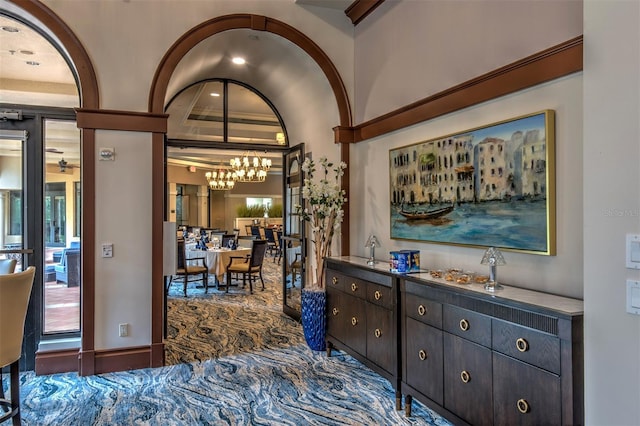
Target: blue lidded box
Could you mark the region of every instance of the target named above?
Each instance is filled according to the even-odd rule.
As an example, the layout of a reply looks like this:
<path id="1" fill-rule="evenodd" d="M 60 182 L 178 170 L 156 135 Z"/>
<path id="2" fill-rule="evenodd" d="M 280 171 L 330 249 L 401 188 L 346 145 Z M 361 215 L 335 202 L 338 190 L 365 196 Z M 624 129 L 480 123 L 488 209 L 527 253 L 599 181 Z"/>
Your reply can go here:
<path id="1" fill-rule="evenodd" d="M 418 250 L 402 250 L 399 252 L 407 254 L 408 258 L 408 271 L 412 272 L 415 271 L 419 271 L 420 269 L 420 251 Z"/>
<path id="2" fill-rule="evenodd" d="M 410 254 L 405 251 L 390 251 L 390 272 L 399 273 L 405 273 L 409 272 L 410 262 Z"/>

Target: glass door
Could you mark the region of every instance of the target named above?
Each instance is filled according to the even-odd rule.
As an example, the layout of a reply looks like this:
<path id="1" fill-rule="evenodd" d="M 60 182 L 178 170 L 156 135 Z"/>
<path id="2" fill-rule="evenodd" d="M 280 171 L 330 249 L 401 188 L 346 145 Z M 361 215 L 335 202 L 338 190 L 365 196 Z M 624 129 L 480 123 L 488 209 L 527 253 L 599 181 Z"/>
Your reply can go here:
<path id="1" fill-rule="evenodd" d="M 16 272 L 24 270 L 29 266 L 36 266 L 36 274 L 28 309 L 23 342 L 22 358 L 20 364 L 22 369 L 32 370 L 38 334 L 38 325 L 33 320 L 39 317 L 38 310 L 40 300 L 38 296 L 42 272 L 38 262 L 38 256 L 42 254 L 33 248 L 37 247 L 38 233 L 35 226 L 35 211 L 31 209 L 32 203 L 35 199 L 34 178 L 38 173 L 32 166 L 38 153 L 33 149 L 32 137 L 33 120 L 17 121 L 17 120 L 0 121 L 0 258 L 8 258 L 17 260 Z"/>
<path id="2" fill-rule="evenodd" d="M 282 251 L 282 257 L 283 312 L 296 320 L 300 320 L 301 314 L 301 292 L 305 285 L 306 272 L 305 261 L 306 256 L 305 229 L 303 217 L 296 213 L 297 206 L 303 206 L 302 189 L 304 177 L 301 167 L 304 160 L 304 144 L 300 144 L 285 152 L 283 160 L 283 180 L 284 184 L 283 193 L 283 235 L 281 243 Z"/>
<path id="3" fill-rule="evenodd" d="M 54 342 L 58 346 L 61 338 L 74 347 L 79 346 L 80 316 L 80 209 L 80 197 L 75 196 L 80 184 L 80 134 L 75 122 L 75 112 L 43 109 L 16 113 L 16 117 L 0 121 L 0 258 L 12 257 L 18 260 L 18 271 L 32 265 L 37 269 L 26 319 L 21 368 L 31 370 L 35 368 L 35 354 L 39 349 L 46 350 L 46 345 Z"/>

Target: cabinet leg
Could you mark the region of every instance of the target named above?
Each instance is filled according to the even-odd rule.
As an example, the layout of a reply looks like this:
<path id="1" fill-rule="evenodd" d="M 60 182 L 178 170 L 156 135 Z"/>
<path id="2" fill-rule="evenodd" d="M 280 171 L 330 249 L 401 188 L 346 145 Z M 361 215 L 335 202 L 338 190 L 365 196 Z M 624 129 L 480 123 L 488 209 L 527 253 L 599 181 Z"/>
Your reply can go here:
<path id="1" fill-rule="evenodd" d="M 405 398 L 405 416 L 407 417 L 411 417 L 411 413 L 412 397 L 411 395 L 406 395 Z"/>
<path id="2" fill-rule="evenodd" d="M 400 391 L 398 390 L 397 389 L 395 394 L 396 404 L 396 411 L 398 411 L 402 410 L 402 395 Z"/>
<path id="3" fill-rule="evenodd" d="M 327 357 L 331 357 L 332 353 L 332 344 L 330 342 L 326 342 L 326 355 Z"/>

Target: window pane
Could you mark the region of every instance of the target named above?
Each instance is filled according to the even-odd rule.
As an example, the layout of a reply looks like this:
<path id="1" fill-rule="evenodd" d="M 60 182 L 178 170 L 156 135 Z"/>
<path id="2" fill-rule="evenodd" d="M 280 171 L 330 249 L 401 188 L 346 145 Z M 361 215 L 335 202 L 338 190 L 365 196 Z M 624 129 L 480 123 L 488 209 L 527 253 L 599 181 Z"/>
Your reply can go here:
<path id="1" fill-rule="evenodd" d="M 49 119 L 44 122 L 45 178 L 43 200 L 43 221 L 45 260 L 44 271 L 43 334 L 77 332 L 80 328 L 80 310 L 81 266 L 80 257 L 81 204 L 80 179 L 81 175 L 80 160 L 80 134 L 75 121 L 53 120 Z"/>

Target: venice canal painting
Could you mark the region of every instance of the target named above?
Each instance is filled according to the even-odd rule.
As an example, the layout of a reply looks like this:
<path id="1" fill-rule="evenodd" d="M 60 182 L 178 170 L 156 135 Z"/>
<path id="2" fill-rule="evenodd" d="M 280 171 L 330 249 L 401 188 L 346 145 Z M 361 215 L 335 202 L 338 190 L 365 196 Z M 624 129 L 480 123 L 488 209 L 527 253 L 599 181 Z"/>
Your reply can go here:
<path id="1" fill-rule="evenodd" d="M 533 114 L 390 150 L 390 192 L 391 238 L 457 245 L 489 247 L 547 255 L 555 255 L 555 209 L 554 110 L 546 110 Z"/>

